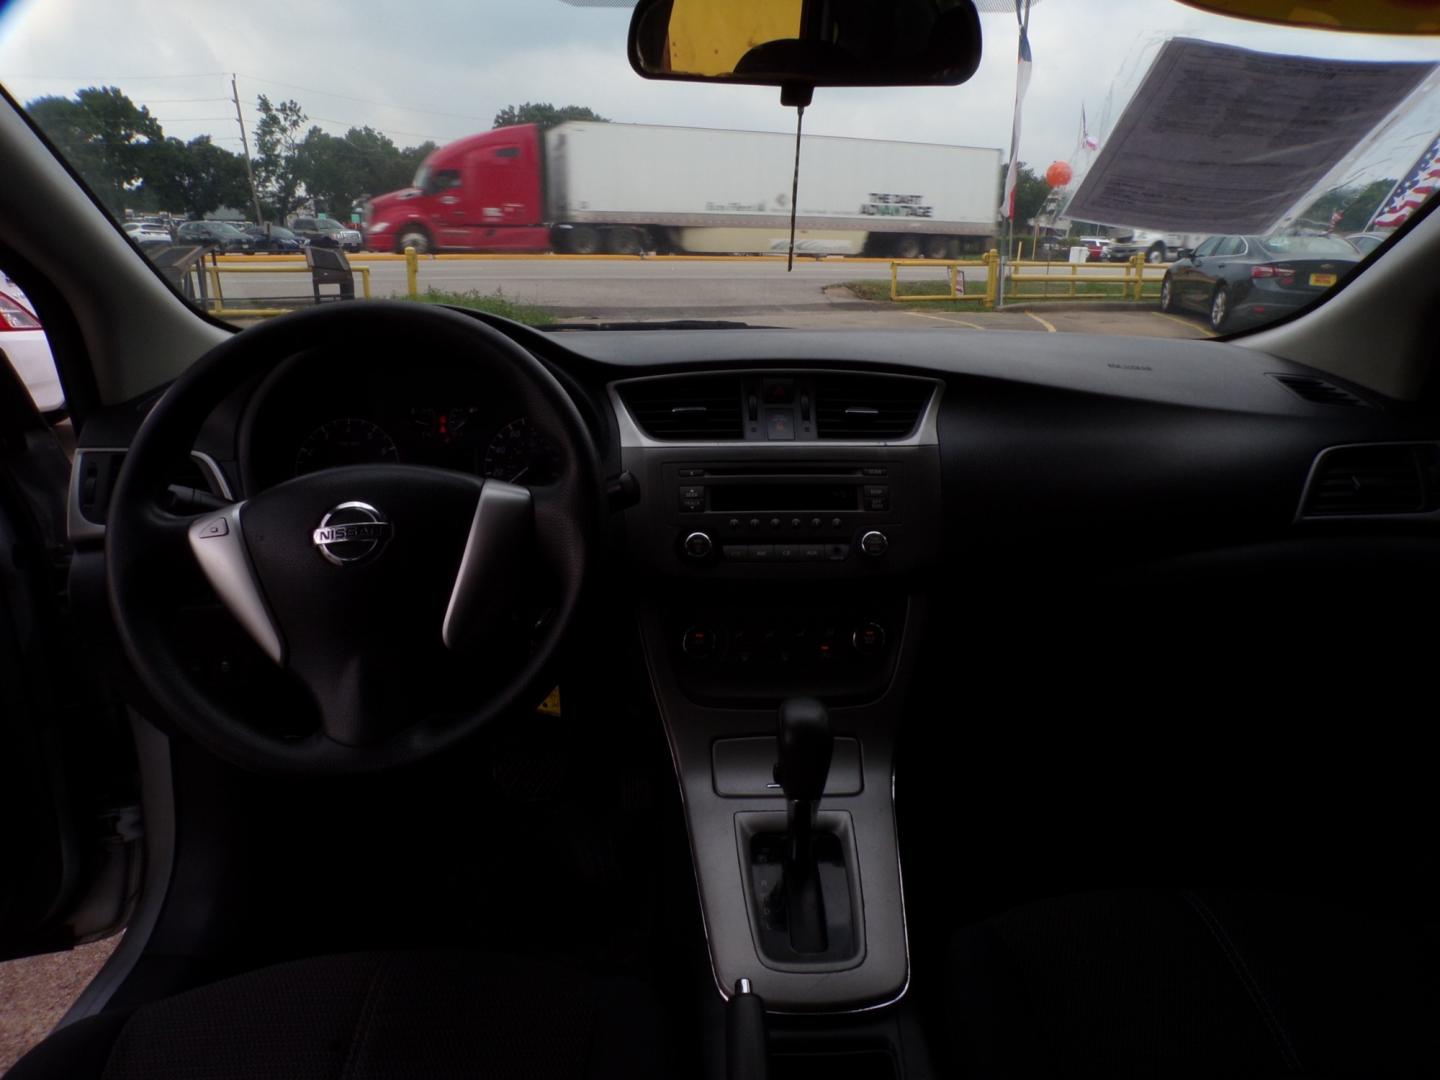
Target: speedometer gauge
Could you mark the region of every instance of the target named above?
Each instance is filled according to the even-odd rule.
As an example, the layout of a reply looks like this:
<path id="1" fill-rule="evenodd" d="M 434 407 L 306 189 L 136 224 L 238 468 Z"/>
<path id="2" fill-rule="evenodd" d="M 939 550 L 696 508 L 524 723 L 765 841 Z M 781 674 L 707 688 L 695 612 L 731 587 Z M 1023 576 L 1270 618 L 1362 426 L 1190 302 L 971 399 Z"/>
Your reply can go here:
<path id="1" fill-rule="evenodd" d="M 552 442 L 522 417 L 508 423 L 497 432 L 486 448 L 482 464 L 482 471 L 484 476 L 514 483 L 543 484 L 553 481 L 559 472 L 560 460 L 558 450 Z"/>
<path id="2" fill-rule="evenodd" d="M 352 417 L 331 420 L 312 431 L 301 444 L 295 460 L 295 474 L 299 475 L 329 468 L 350 465 L 378 463 L 396 463 L 399 459 L 398 450 L 392 438 L 379 426 L 367 420 Z"/>

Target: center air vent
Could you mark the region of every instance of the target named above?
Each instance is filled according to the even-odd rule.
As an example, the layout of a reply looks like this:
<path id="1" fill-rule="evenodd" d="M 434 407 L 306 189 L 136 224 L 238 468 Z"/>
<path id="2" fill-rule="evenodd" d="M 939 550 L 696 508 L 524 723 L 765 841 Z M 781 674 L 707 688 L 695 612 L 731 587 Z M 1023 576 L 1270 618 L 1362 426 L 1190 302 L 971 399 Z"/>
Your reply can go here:
<path id="1" fill-rule="evenodd" d="M 625 384 L 618 387 L 620 397 L 636 423 L 647 435 L 657 440 L 698 441 L 740 440 L 744 438 L 741 380 L 735 376 L 696 376 L 657 379 Z"/>
<path id="2" fill-rule="evenodd" d="M 1387 444 L 1335 448 L 1322 453 L 1311 478 L 1302 510 L 1303 516 L 1374 515 L 1417 513 L 1428 510 L 1427 472 L 1433 472 L 1436 447 L 1430 444 Z"/>
<path id="3" fill-rule="evenodd" d="M 923 380 L 877 375 L 846 375 L 821 375 L 815 380 L 817 435 L 821 440 L 892 439 L 906 437 L 915 429 L 934 391 L 933 385 Z"/>

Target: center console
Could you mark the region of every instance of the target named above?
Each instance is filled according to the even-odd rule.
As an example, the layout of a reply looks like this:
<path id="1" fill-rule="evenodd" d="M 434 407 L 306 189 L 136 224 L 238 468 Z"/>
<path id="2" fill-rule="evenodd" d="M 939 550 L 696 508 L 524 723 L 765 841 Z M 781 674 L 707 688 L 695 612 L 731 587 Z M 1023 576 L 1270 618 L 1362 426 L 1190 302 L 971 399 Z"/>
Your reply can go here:
<path id="1" fill-rule="evenodd" d="M 641 498 L 625 514 L 625 545 L 634 570 L 651 585 L 640 605 L 644 654 L 682 792 L 716 988 L 727 1000 L 743 979 L 773 1013 L 823 1013 L 868 1009 L 899 1000 L 909 979 L 903 895 L 893 807 L 893 740 L 925 613 L 920 590 L 911 587 L 939 558 L 939 464 L 935 422 L 942 385 L 934 380 L 866 373 L 802 370 L 714 372 L 623 381 L 610 387 L 626 468 L 637 481 Z M 815 774 L 802 764 L 779 769 L 786 729 L 823 714 L 829 749 L 817 799 L 796 777 Z"/>

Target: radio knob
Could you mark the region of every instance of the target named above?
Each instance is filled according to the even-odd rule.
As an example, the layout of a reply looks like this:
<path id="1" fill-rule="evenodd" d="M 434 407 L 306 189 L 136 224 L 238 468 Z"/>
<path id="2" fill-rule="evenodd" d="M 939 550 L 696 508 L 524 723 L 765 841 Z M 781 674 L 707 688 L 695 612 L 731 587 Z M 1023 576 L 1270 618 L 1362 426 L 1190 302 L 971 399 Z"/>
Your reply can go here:
<path id="1" fill-rule="evenodd" d="M 683 541 L 683 552 L 689 559 L 702 560 L 708 558 L 713 550 L 713 542 L 707 533 L 697 531 L 689 534 Z"/>
<path id="2" fill-rule="evenodd" d="M 860 539 L 860 549 L 865 556 L 877 559 L 885 555 L 889 545 L 888 539 L 883 532 L 872 530 L 865 533 Z"/>

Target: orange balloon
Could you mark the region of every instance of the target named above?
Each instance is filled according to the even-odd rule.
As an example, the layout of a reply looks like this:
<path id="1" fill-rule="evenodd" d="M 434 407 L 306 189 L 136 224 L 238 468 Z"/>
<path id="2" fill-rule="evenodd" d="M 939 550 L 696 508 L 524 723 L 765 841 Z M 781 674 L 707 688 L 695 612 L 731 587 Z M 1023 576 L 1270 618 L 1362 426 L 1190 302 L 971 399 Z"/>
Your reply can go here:
<path id="1" fill-rule="evenodd" d="M 1066 186 L 1071 181 L 1073 174 L 1071 167 L 1065 162 L 1056 161 L 1049 166 L 1045 175 L 1046 180 L 1051 188 L 1060 188 Z"/>

